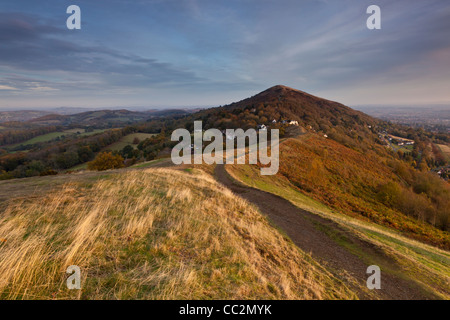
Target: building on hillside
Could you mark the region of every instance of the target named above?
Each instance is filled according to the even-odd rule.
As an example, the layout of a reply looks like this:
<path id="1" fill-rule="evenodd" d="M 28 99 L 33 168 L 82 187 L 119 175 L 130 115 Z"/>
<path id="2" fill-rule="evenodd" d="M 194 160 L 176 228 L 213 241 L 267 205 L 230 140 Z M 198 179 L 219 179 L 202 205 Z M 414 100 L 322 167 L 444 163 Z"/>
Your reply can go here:
<path id="1" fill-rule="evenodd" d="M 262 124 L 261 124 L 257 126 L 257 129 L 261 130 L 265 131 L 263 130 L 267 130 L 267 129 L 266 125 Z"/>

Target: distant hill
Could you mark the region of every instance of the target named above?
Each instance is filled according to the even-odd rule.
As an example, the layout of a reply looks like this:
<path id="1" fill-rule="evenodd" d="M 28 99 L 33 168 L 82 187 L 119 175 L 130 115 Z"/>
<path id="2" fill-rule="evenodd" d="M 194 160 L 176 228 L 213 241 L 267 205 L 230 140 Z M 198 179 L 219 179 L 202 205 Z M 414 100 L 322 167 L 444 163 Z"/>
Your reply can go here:
<path id="1" fill-rule="evenodd" d="M 0 123 L 12 122 L 23 121 L 27 121 L 35 118 L 42 117 L 51 113 L 47 111 L 33 110 L 22 110 L 20 111 L 0 111 Z"/>
<path id="2" fill-rule="evenodd" d="M 135 112 L 122 109 L 123 110 L 105 110 L 91 111 L 70 115 L 50 114 L 34 119 L 28 121 L 31 123 L 41 125 L 61 125 L 63 126 L 76 124 L 86 126 L 95 126 L 99 127 L 103 126 L 120 125 L 125 125 L 140 121 L 146 120 L 152 116 L 151 114 L 143 112 Z"/>
<path id="3" fill-rule="evenodd" d="M 130 111 L 125 109 L 111 110 L 88 110 L 80 108 L 67 108 L 59 108 L 44 110 L 34 110 L 0 111 L 0 122 L 10 127 L 21 126 L 20 121 L 39 126 L 52 126 L 59 125 L 64 126 L 68 125 L 95 126 L 125 125 L 156 118 L 184 116 L 198 111 L 201 109 L 154 109 L 143 111 Z"/>
<path id="4" fill-rule="evenodd" d="M 146 111 L 144 112 L 149 114 L 153 117 L 157 117 L 176 116 L 182 116 L 190 114 L 198 111 L 201 109 L 165 109 L 161 110 L 152 110 Z"/>

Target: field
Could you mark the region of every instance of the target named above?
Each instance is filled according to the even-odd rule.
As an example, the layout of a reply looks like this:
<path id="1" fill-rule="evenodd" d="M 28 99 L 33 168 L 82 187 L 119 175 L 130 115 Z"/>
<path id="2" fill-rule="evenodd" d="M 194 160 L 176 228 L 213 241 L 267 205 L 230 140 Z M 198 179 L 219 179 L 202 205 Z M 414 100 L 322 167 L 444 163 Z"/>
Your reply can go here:
<path id="1" fill-rule="evenodd" d="M 58 192 L 50 192 L 25 198 L 14 197 L 3 203 L 0 221 L 0 298 L 5 299 L 351 299 L 356 297 L 353 292 L 310 256 L 293 245 L 291 241 L 276 230 L 255 208 L 220 185 L 208 174 L 198 170 L 145 169 L 124 171 L 92 176 L 76 175 L 77 179 L 58 187 Z M 68 290 L 66 286 L 66 270 L 71 264 L 81 267 L 82 277 L 81 290 Z"/>
<path id="2" fill-rule="evenodd" d="M 85 132 L 85 129 L 83 129 L 75 128 L 57 132 L 53 132 L 35 137 L 23 142 L 8 146 L 9 148 L 13 148 L 22 145 L 26 146 L 27 145 L 31 145 L 37 143 L 47 142 L 55 139 L 59 137 L 60 138 L 64 136 L 72 136 L 76 135 L 81 137 L 82 136 L 87 136 L 92 135 L 106 131 L 103 129 L 99 129 L 88 132 Z"/>
<path id="3" fill-rule="evenodd" d="M 135 148 L 137 146 L 133 144 L 133 139 L 137 138 L 141 141 L 142 141 L 148 138 L 150 138 L 155 135 L 154 134 L 144 133 L 134 133 L 125 136 L 119 140 L 119 141 L 108 146 L 103 149 L 103 151 L 108 151 L 106 150 L 114 151 L 118 151 L 122 150 L 125 146 L 130 145 Z"/>
<path id="4" fill-rule="evenodd" d="M 89 136 L 92 135 L 106 131 L 106 129 L 95 129 L 91 131 L 86 132 L 85 129 L 81 128 L 77 128 L 73 129 L 69 129 L 64 131 L 64 133 L 74 134 L 78 134 L 76 135 L 81 137 L 85 136 Z"/>
<path id="5" fill-rule="evenodd" d="M 35 137 L 21 143 L 16 144 L 10 147 L 13 147 L 21 145 L 29 145 L 37 143 L 46 142 L 68 134 L 65 132 L 52 132 L 50 133 L 38 136 Z"/>
<path id="6" fill-rule="evenodd" d="M 437 144 L 438 147 L 444 155 L 446 159 L 446 161 L 449 161 L 450 163 L 450 146 L 446 145 Z"/>
<path id="7" fill-rule="evenodd" d="M 415 141 L 410 139 L 409 139 L 396 136 L 388 134 L 390 135 L 387 135 L 393 139 L 400 140 L 406 141 L 413 142 Z"/>

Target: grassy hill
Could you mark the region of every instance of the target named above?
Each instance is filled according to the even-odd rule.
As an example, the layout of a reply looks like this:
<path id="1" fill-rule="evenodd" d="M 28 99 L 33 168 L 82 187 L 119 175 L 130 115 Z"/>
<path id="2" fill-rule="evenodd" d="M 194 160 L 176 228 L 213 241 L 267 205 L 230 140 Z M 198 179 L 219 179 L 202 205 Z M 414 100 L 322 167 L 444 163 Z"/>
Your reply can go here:
<path id="1" fill-rule="evenodd" d="M 68 184 L 58 187 L 58 192 L 38 194 L 33 197 L 14 197 L 2 204 L 0 222 L 0 298 L 5 299 L 249 299 L 349 299 L 357 297 L 343 283 L 282 235 L 254 208 L 217 183 L 210 175 L 197 170 L 144 169 L 105 174 L 96 177 L 79 175 Z M 82 269 L 82 289 L 69 291 L 66 287 L 66 267 L 76 264 Z"/>
<path id="2" fill-rule="evenodd" d="M 364 261 L 368 265 L 374 264 L 379 266 L 385 274 L 392 275 L 414 283 L 424 291 L 445 299 L 450 299 L 450 252 L 411 239 L 393 228 L 386 227 L 336 209 L 326 205 L 307 195 L 293 184 L 284 176 L 280 174 L 275 176 L 260 176 L 258 167 L 249 165 L 227 165 L 227 170 L 235 180 L 246 185 L 277 195 L 287 200 L 299 208 L 335 222 L 338 227 L 332 227 L 328 224 L 317 223 L 316 228 L 325 233 L 338 245 Z M 367 245 L 361 245 L 361 241 Z"/>
<path id="3" fill-rule="evenodd" d="M 382 157 L 375 152 L 368 152 L 364 153 L 347 147 L 335 141 L 323 137 L 317 134 L 306 134 L 293 138 L 289 138 L 280 144 L 280 167 L 277 175 L 287 180 L 296 190 L 320 203 L 337 211 L 355 218 L 376 223 L 402 232 L 412 238 L 420 240 L 446 249 L 450 249 L 449 216 L 447 203 L 450 198 L 450 186 L 442 180 L 430 173 L 418 172 L 395 159 Z M 276 178 L 268 177 L 267 182 Z M 235 170 L 245 170 L 244 167 Z"/>

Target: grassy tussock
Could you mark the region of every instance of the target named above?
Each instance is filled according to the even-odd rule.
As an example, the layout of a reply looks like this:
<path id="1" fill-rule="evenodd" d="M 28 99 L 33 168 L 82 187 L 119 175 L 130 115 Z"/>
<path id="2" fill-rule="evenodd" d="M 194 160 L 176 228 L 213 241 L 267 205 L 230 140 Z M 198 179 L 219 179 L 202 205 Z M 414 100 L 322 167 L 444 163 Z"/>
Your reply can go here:
<path id="1" fill-rule="evenodd" d="M 355 298 L 354 294 L 273 228 L 253 207 L 216 183 L 209 175 L 195 170 L 191 173 L 162 169 L 150 169 L 145 171 L 126 172 L 103 179 L 90 186 L 72 183 L 66 185 L 56 192 L 30 200 L 16 200 L 9 203 L 0 215 L 0 255 L 0 298 L 5 299 L 202 299 L 214 298 L 246 299 L 250 298 L 281 299 L 314 299 Z M 82 272 L 82 290 L 68 290 L 66 286 L 66 268 L 71 265 L 78 265 Z"/>

